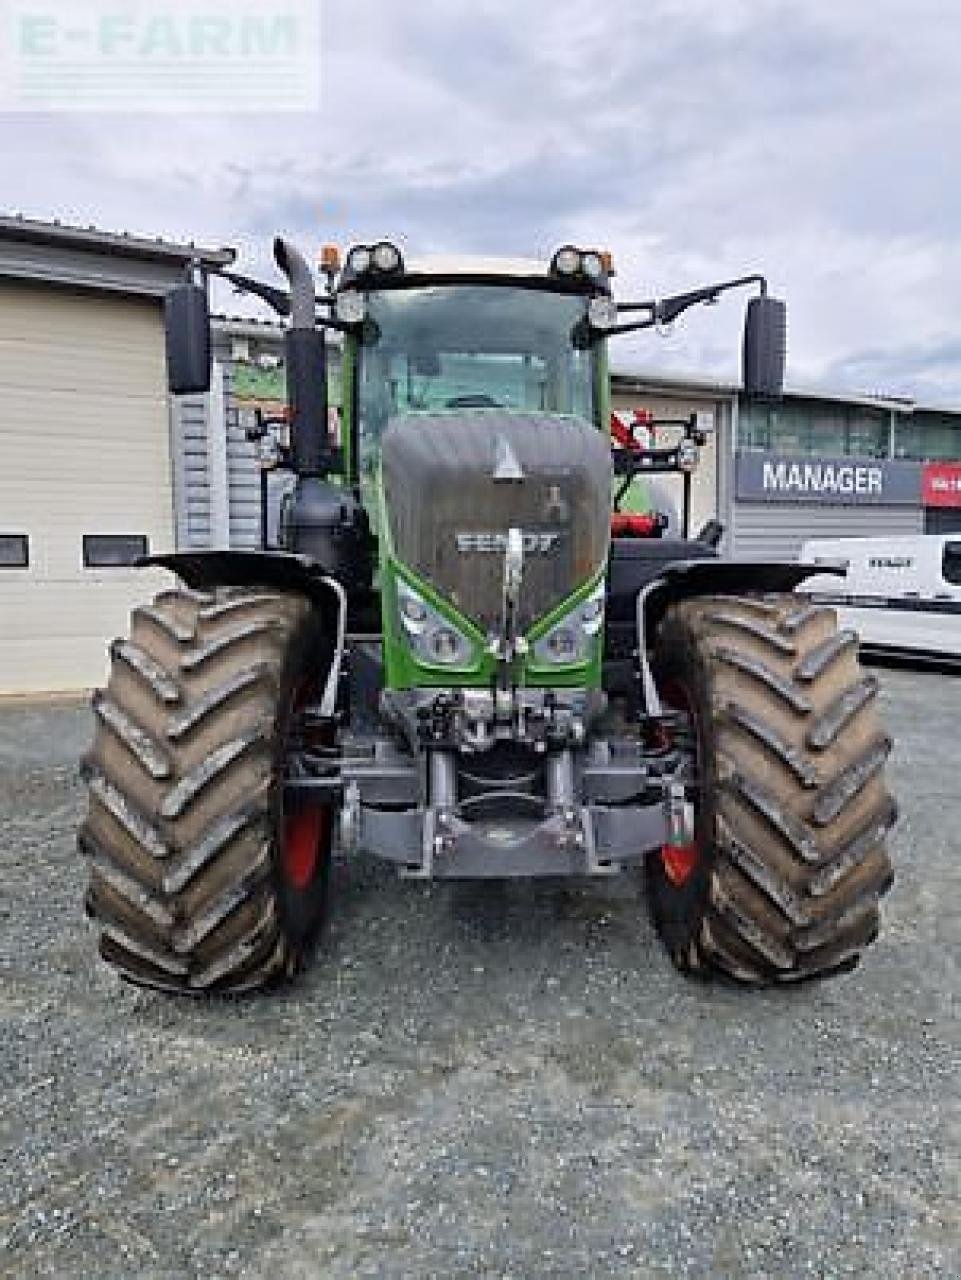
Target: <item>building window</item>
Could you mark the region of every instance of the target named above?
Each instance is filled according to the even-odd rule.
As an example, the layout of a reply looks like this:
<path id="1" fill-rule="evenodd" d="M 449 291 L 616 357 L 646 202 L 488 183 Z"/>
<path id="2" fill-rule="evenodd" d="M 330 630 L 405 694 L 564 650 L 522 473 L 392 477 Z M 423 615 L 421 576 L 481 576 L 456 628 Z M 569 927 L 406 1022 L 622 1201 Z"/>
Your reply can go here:
<path id="1" fill-rule="evenodd" d="M 85 534 L 82 539 L 83 553 L 83 566 L 90 568 L 109 568 L 133 566 L 139 558 L 149 554 L 149 543 L 146 535 Z"/>
<path id="2" fill-rule="evenodd" d="M 738 437 L 738 447 L 745 450 L 758 451 L 769 451 L 771 447 L 771 425 L 770 420 L 771 412 L 768 406 L 752 401 L 742 401 L 739 410 L 737 433 Z"/>
<path id="3" fill-rule="evenodd" d="M 961 415 L 920 410 L 911 415 L 898 415 L 895 427 L 895 456 L 925 461 L 950 460 L 961 460 Z"/>
<path id="4" fill-rule="evenodd" d="M 878 458 L 888 457 L 889 417 L 886 411 L 813 399 L 788 400 L 773 405 L 741 401 L 738 428 L 738 444 L 741 449 L 768 451 L 792 456 L 837 457 L 852 456 Z"/>
<path id="5" fill-rule="evenodd" d="M 29 567 L 29 539 L 27 534 L 0 534 L 0 569 L 16 569 Z"/>
<path id="6" fill-rule="evenodd" d="M 846 412 L 845 435 L 845 445 L 844 452 L 846 456 L 885 458 L 889 456 L 890 429 L 890 416 L 888 412 L 875 410 L 864 407 L 850 406 Z"/>

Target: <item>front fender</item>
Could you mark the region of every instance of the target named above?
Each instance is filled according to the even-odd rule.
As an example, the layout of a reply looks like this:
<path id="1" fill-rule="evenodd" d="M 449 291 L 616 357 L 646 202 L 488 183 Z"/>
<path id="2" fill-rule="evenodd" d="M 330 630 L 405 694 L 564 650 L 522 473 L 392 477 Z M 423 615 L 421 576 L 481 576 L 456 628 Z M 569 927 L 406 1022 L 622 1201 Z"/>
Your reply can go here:
<path id="1" fill-rule="evenodd" d="M 650 650 L 659 624 L 669 606 L 682 600 L 698 596 L 735 595 L 763 592 L 790 592 L 807 579 L 819 574 L 846 575 L 848 562 L 841 560 L 806 564 L 795 561 L 751 561 L 705 559 L 671 562 L 640 590 L 637 597 L 637 622 L 638 650 L 645 710 L 650 714 L 659 714 L 661 708 L 649 661 Z"/>
<path id="2" fill-rule="evenodd" d="M 202 590 L 225 586 L 233 586 L 295 592 L 308 598 L 313 608 L 319 611 L 335 643 L 335 649 L 321 705 L 324 714 L 333 715 L 339 672 L 343 658 L 347 621 L 347 597 L 343 586 L 309 556 L 291 553 L 253 551 L 211 550 L 172 553 L 142 557 L 136 562 L 138 567 L 162 567 L 174 573 L 191 589 Z"/>
<path id="3" fill-rule="evenodd" d="M 641 589 L 638 596 L 638 609 L 643 611 L 645 629 L 656 626 L 668 606 L 688 597 L 704 595 L 738 595 L 747 593 L 792 591 L 807 578 L 823 573 L 844 577 L 847 571 L 847 562 L 843 560 L 806 564 L 795 561 L 749 561 L 714 559 L 672 561 Z"/>
<path id="4" fill-rule="evenodd" d="M 154 566 L 165 568 L 175 573 L 188 587 L 199 590 L 223 586 L 260 586 L 297 591 L 311 598 L 327 596 L 330 590 L 326 570 L 308 556 L 294 553 L 226 550 L 203 550 L 170 553 L 143 557 L 136 562 L 138 567 Z"/>

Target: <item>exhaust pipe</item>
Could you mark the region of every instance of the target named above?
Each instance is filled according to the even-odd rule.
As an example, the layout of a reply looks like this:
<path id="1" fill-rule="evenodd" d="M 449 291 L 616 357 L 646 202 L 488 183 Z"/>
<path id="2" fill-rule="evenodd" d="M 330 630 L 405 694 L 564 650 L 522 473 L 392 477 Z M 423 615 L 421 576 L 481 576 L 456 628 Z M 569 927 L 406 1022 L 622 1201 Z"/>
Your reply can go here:
<path id="1" fill-rule="evenodd" d="M 298 476 L 322 476 L 333 468 L 327 441 L 328 421 L 326 346 L 324 335 L 316 326 L 316 292 L 311 269 L 299 250 L 283 238 L 276 237 L 273 245 L 275 262 L 289 280 L 291 300 L 291 323 L 285 335 L 285 355 L 287 390 L 294 470 Z"/>
<path id="2" fill-rule="evenodd" d="M 273 251 L 276 264 L 289 281 L 291 296 L 291 328 L 314 330 L 316 301 L 314 280 L 309 266 L 300 251 L 288 241 L 279 236 L 274 239 Z"/>

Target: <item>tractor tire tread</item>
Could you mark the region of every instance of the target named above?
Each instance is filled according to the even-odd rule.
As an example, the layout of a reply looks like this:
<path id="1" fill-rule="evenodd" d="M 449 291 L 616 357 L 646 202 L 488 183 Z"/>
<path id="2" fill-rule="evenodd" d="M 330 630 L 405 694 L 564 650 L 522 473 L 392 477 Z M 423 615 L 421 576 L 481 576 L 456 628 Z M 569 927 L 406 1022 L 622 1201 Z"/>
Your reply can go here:
<path id="1" fill-rule="evenodd" d="M 307 599 L 290 593 L 231 588 L 198 593 L 181 587 L 168 590 L 132 613 L 130 638 L 114 641 L 108 687 L 94 695 L 95 738 L 83 764 L 89 803 L 77 842 L 89 865 L 88 909 L 100 930 L 100 955 L 130 981 L 168 991 L 201 993 L 251 990 L 293 971 L 302 960 L 295 942 L 286 933 L 278 907 L 272 844 L 279 699 L 290 644 L 311 610 Z"/>
<path id="2" fill-rule="evenodd" d="M 701 741 L 712 744 L 706 755 L 707 866 L 702 890 L 682 899 L 668 887 L 655 853 L 648 862 L 653 918 L 677 967 L 689 973 L 717 972 L 744 984 L 762 986 L 826 976 L 853 968 L 879 931 L 879 903 L 894 879 L 885 841 L 897 818 L 897 806 L 886 790 L 884 771 L 892 740 L 880 729 L 876 707 L 877 679 L 861 675 L 853 633 L 837 629 L 834 612 L 792 595 L 694 598 L 671 605 L 660 628 L 654 666 L 677 677 L 680 663 L 700 690 Z"/>

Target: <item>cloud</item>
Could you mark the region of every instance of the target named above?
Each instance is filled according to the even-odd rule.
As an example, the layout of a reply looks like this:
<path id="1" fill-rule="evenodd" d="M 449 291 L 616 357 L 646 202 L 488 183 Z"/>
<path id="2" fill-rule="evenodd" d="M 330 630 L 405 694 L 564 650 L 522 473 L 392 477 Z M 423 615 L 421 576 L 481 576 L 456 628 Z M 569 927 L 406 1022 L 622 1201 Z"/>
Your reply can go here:
<path id="1" fill-rule="evenodd" d="M 953 162 L 961 116 L 961 81 L 954 66 L 961 41 L 961 10 L 949 0 L 810 0 L 804 5 L 783 0 L 602 0 L 590 7 L 570 0 L 446 0 L 442 6 L 397 5 L 387 0 L 324 0 L 321 111 L 315 115 L 160 117 L 23 117 L 0 119 L 0 153 L 9 205 L 37 215 L 240 245 L 248 262 L 268 269 L 269 237 L 279 229 L 315 245 L 392 234 L 411 250 L 545 254 L 563 240 L 607 245 L 617 254 L 621 295 L 645 296 L 760 268 L 789 300 L 791 380 L 857 390 L 914 391 L 961 403 L 961 352 L 952 337 L 961 278 L 960 181 Z M 619 349 L 625 362 L 731 376 L 737 373 L 740 303 L 731 300 L 684 320 L 669 338 L 625 341 Z"/>

